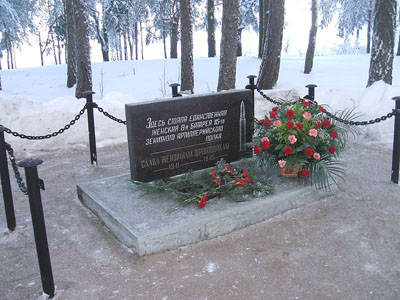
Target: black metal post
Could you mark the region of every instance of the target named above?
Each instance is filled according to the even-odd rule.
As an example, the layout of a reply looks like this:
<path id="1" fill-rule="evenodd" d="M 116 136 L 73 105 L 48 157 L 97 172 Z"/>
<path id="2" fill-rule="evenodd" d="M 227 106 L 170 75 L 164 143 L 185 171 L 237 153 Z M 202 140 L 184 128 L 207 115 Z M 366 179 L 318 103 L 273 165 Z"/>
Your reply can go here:
<path id="1" fill-rule="evenodd" d="M 7 223 L 7 226 L 10 231 L 14 230 L 16 226 L 16 222 L 13 201 L 11 187 L 8 167 L 8 163 L 6 149 L 5 139 L 4 134 L 5 128 L 0 124 L 0 173 L 2 189 L 4 204 Z"/>
<path id="2" fill-rule="evenodd" d="M 92 163 L 92 166 L 95 161 L 97 165 L 97 152 L 96 148 L 95 127 L 94 121 L 93 106 L 94 108 L 93 101 L 93 97 L 92 95 L 96 93 L 92 91 L 86 91 L 82 94 L 86 97 L 87 103 L 87 113 L 88 121 L 89 139 L 90 151 L 91 165 Z"/>
<path id="3" fill-rule="evenodd" d="M 43 291 L 52 298 L 54 297 L 55 289 L 49 251 L 44 218 L 40 189 L 42 187 L 43 189 L 43 182 L 38 178 L 37 166 L 43 163 L 42 160 L 35 158 L 29 158 L 18 163 L 18 166 L 25 168 L 25 173 L 32 220 L 33 227 L 36 247 L 38 258 Z"/>
<path id="4" fill-rule="evenodd" d="M 393 148 L 392 163 L 392 168 L 391 181 L 394 183 L 398 184 L 399 182 L 399 174 L 400 152 L 400 115 L 399 117 L 398 113 L 400 110 L 400 97 L 395 97 L 392 99 L 396 101 L 395 108 L 395 109 L 397 113 L 395 116 L 394 133 Z"/>
<path id="5" fill-rule="evenodd" d="M 305 87 L 308 88 L 308 99 L 311 100 L 315 100 L 315 88 L 318 86 L 314 84 L 310 84 Z"/>
<path id="6" fill-rule="evenodd" d="M 257 86 L 255 84 L 255 78 L 258 77 L 254 75 L 250 75 L 246 77 L 249 79 L 249 83 L 250 84 L 246 85 L 245 89 L 250 89 L 252 92 L 252 96 L 253 102 L 254 104 L 255 94 L 255 90 Z"/>
<path id="7" fill-rule="evenodd" d="M 172 87 L 172 97 L 178 97 L 182 96 L 182 95 L 178 93 L 178 87 L 181 85 L 177 83 L 172 83 L 173 84 L 170 84 L 171 89 Z"/>

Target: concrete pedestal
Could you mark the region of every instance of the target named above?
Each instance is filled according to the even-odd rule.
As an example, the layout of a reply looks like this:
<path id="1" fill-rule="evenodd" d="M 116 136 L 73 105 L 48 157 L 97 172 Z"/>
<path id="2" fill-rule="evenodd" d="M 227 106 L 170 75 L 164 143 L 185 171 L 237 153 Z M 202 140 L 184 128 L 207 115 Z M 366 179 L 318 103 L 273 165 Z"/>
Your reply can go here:
<path id="1" fill-rule="evenodd" d="M 78 197 L 113 233 L 120 241 L 140 255 L 145 255 L 177 247 L 222 235 L 266 219 L 289 210 L 323 198 L 327 195 L 321 193 L 314 189 L 298 183 L 296 179 L 276 179 L 274 183 L 277 187 L 275 193 L 265 198 L 256 198 L 246 202 L 233 202 L 228 199 L 212 199 L 205 208 L 200 209 L 194 204 L 190 204 L 173 212 L 167 216 L 163 213 L 175 203 L 170 194 L 160 195 L 140 196 L 141 192 L 136 185 L 129 181 L 129 174 L 126 174 L 85 183 L 78 185 Z"/>

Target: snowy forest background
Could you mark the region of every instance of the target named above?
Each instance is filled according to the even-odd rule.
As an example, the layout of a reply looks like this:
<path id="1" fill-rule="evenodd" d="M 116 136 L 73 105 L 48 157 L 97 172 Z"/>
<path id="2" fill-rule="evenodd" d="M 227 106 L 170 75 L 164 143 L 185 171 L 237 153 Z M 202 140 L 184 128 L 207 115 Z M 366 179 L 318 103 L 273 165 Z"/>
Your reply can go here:
<path id="1" fill-rule="evenodd" d="M 279 63 L 281 52 L 289 50 L 290 40 L 283 41 L 282 37 L 285 26 L 284 1 L 270 0 L 234 0 L 230 1 L 212 0 L 52 0 L 0 0 L 0 70 L 5 64 L 8 70 L 18 67 L 16 51 L 27 44 L 37 44 L 40 57 L 40 64 L 44 66 L 46 56 L 52 55 L 55 64 L 68 63 L 68 87 L 72 87 L 77 79 L 77 88 L 91 89 L 91 75 L 90 64 L 91 54 L 89 39 L 98 42 L 103 61 L 145 59 L 145 46 L 160 41 L 164 58 L 178 58 L 179 50 L 182 58 L 182 90 L 193 90 L 193 27 L 197 31 L 207 31 L 208 57 L 220 55 L 221 61 L 220 65 L 219 90 L 233 88 L 234 66 L 236 60 L 231 56 L 234 51 L 239 58 L 242 54 L 242 34 L 246 29 L 258 34 L 258 57 L 262 59 L 260 70 L 259 87 L 269 89 L 275 85 L 279 75 Z M 313 0 L 306 1 L 310 8 L 311 25 L 304 72 L 311 73 L 316 44 L 318 40 L 318 28 L 322 29 L 334 23 L 337 28 L 337 35 L 344 39 L 342 52 L 347 53 L 365 49 L 365 53 L 370 53 L 372 47 L 371 65 L 368 85 L 382 79 L 387 83 L 391 83 L 395 31 L 397 31 L 397 2 L 393 0 Z M 218 54 L 215 35 L 217 30 L 222 30 L 221 49 Z M 366 45 L 360 45 L 360 32 L 366 35 Z M 222 83 L 227 77 L 231 76 L 230 82 Z M 228 59 L 224 61 L 224 51 Z M 236 45 L 232 47 L 233 39 Z M 85 67 L 80 69 L 83 62 Z"/>
<path id="2" fill-rule="evenodd" d="M 335 111 L 354 106 L 364 120 L 386 115 L 395 106 L 392 97 L 400 96 L 400 88 L 398 72 L 399 54 L 396 38 L 398 29 L 398 6 L 396 0 L 234 0 L 228 1 L 206 0 L 19 0 L 0 0 L 1 67 L 0 76 L 0 124 L 19 132 L 36 135 L 52 132 L 68 123 L 83 106 L 83 100 L 73 101 L 82 97 L 82 91 L 93 89 L 95 101 L 117 117 L 124 119 L 124 104 L 171 96 L 169 83 L 179 83 L 186 93 L 203 93 L 234 88 L 243 88 L 248 83 L 247 76 L 251 74 L 257 75 L 258 87 L 275 97 L 304 96 L 306 92 L 305 85 L 312 83 L 317 84 L 317 101 L 328 105 Z M 27 144 L 10 136 L 11 143 L 21 149 L 46 149 L 86 145 L 87 135 L 84 121 L 76 125 L 80 130 L 71 130 L 50 142 L 42 141 Z M 126 132 L 106 118 L 96 117 L 96 134 L 99 146 L 126 142 Z M 366 136 L 377 141 L 392 142 L 393 124 L 391 120 L 366 128 Z M 303 29 L 307 22 L 307 33 L 300 50 L 295 38 L 298 33 L 292 26 L 293 22 Z M 270 108 L 259 96 L 256 102 L 256 115 L 261 116 Z M 16 69 L 20 60 L 32 60 L 43 67 Z M 150 51 L 160 53 L 162 59 L 148 59 Z M 93 53 L 99 53 L 102 62 L 91 63 Z M 206 55 L 194 57 L 194 48 L 201 48 Z M 24 51 L 31 44 L 35 49 L 34 56 Z M 194 43 L 196 33 L 202 35 L 200 42 Z M 318 49 L 319 42 L 332 47 Z M 247 55 L 249 47 L 249 43 L 254 55 Z M 294 51 L 298 56 L 286 55 Z"/>

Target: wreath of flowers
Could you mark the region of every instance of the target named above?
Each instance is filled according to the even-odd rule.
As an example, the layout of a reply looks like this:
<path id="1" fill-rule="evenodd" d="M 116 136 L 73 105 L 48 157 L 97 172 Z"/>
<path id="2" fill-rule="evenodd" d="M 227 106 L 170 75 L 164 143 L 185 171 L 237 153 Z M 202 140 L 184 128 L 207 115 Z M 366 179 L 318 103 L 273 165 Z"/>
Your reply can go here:
<path id="1" fill-rule="evenodd" d="M 344 173 L 343 164 L 337 161 L 337 156 L 345 149 L 345 140 L 346 134 L 342 135 L 339 134 L 344 128 L 338 128 L 334 121 L 324 116 L 325 108 L 308 99 L 300 99 L 293 104 L 285 104 L 280 107 L 273 107 L 271 112 L 264 119 L 256 120 L 255 129 L 255 136 L 253 140 L 253 149 L 261 165 L 265 165 L 282 168 L 286 175 L 298 170 L 298 177 L 312 177 L 312 182 L 316 183 L 319 188 L 326 189 L 330 186 L 329 180 L 332 179 L 336 183 L 336 177 L 342 177 Z"/>

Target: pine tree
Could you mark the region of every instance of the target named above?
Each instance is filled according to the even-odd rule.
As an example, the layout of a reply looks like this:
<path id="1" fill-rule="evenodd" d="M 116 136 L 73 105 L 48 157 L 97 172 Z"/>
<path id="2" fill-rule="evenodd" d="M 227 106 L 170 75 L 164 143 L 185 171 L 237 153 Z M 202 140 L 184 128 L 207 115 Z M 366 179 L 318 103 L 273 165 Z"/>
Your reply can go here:
<path id="1" fill-rule="evenodd" d="M 308 75 L 311 71 L 313 66 L 313 62 L 316 44 L 316 39 L 318 27 L 318 15 L 317 0 L 312 0 L 312 9 L 311 7 L 312 15 L 312 23 L 310 31 L 309 40 L 307 51 L 306 55 L 304 73 Z"/>
<path id="2" fill-rule="evenodd" d="M 388 84 L 392 84 L 392 74 L 394 54 L 394 32 L 396 23 L 397 9 L 397 4 L 395 0 L 376 0 L 375 8 L 373 32 L 372 43 L 372 50 L 370 63 L 369 76 L 367 86 L 371 85 L 375 82 L 381 80 Z"/>
<path id="3" fill-rule="evenodd" d="M 237 44 L 238 17 L 239 13 L 239 0 L 223 0 L 222 34 L 221 43 L 221 48 L 218 84 L 217 91 L 225 90 L 234 89 L 236 80 Z"/>
<path id="4" fill-rule="evenodd" d="M 370 45 L 370 35 L 372 24 L 372 12 L 376 0 L 320 0 L 319 9 L 322 17 L 321 22 L 321 27 L 325 27 L 329 25 L 333 19 L 333 18 L 337 13 L 338 19 L 338 35 L 346 39 L 351 35 L 359 32 L 367 24 L 367 53 L 369 53 Z"/>
<path id="5" fill-rule="evenodd" d="M 240 0 L 239 13 L 238 25 L 237 50 L 237 56 L 242 56 L 242 44 L 241 39 L 243 30 L 250 27 L 252 29 L 257 33 L 259 30 L 258 21 L 256 15 L 256 13 L 259 9 L 257 1 L 253 0 Z"/>
<path id="6" fill-rule="evenodd" d="M 191 91 L 193 94 L 194 84 L 193 58 L 193 31 L 192 27 L 191 6 L 190 0 L 180 0 L 181 18 L 181 75 L 181 90 L 186 91 Z"/>
<path id="7" fill-rule="evenodd" d="M 77 83 L 75 93 L 75 98 L 83 98 L 83 92 L 92 90 L 92 75 L 90 55 L 89 33 L 88 20 L 87 6 L 85 0 L 72 0 L 74 1 L 76 40 L 80 42 L 77 45 Z"/>
<path id="8" fill-rule="evenodd" d="M 67 87 L 70 88 L 74 86 L 76 82 L 77 78 L 76 79 L 77 73 L 77 57 L 76 38 L 75 31 L 76 33 L 75 24 L 75 17 L 74 0 L 66 0 L 65 10 L 66 14 L 67 32 L 67 49 L 66 53 L 67 57 Z"/>
<path id="9" fill-rule="evenodd" d="M 265 38 L 267 34 L 267 30 L 269 11 L 269 4 L 270 0 L 259 0 L 259 40 L 258 57 L 262 59 L 265 41 Z"/>
<path id="10" fill-rule="evenodd" d="M 261 89 L 272 89 L 278 80 L 280 68 L 280 61 L 282 46 L 284 19 L 284 7 L 285 3 L 284 0 L 270 0 L 270 4 L 269 9 L 270 13 L 267 27 L 268 29 L 264 44 L 263 56 L 261 64 L 257 86 Z"/>
<path id="11" fill-rule="evenodd" d="M 215 57 L 216 55 L 216 51 L 215 32 L 215 28 L 216 24 L 215 19 L 215 4 L 214 0 L 207 0 L 207 24 L 208 44 L 208 57 Z"/>
<path id="12" fill-rule="evenodd" d="M 7 64 L 9 69 L 16 68 L 15 48 L 18 48 L 23 42 L 27 40 L 29 32 L 34 32 L 35 28 L 32 20 L 39 8 L 38 0 L 32 0 L 28 1 L 24 0 L 0 0 L 0 30 L 3 34 L 3 41 L 7 55 Z"/>

